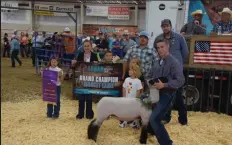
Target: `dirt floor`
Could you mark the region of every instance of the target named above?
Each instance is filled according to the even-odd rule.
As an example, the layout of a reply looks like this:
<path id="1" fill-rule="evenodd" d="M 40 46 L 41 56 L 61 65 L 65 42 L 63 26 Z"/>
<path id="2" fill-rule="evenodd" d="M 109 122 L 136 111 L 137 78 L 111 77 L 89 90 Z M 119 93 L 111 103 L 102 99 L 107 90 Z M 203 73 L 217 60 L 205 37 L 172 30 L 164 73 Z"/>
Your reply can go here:
<path id="1" fill-rule="evenodd" d="M 102 126 L 99 133 L 97 143 L 87 140 L 87 127 L 90 121 L 86 119 L 78 120 L 75 117 L 77 113 L 78 104 L 77 101 L 71 99 L 71 82 L 65 82 L 62 86 L 62 94 L 60 118 L 55 120 L 46 117 L 46 103 L 42 101 L 41 90 L 41 78 L 35 75 L 35 70 L 31 65 L 31 60 L 23 59 L 23 67 L 10 68 L 10 59 L 2 59 L 2 80 L 1 84 L 2 88 L 1 105 L 1 133 L 2 145 L 84 145 L 134 145 L 139 144 L 138 140 L 139 140 L 140 131 L 132 129 L 128 127 L 123 129 L 118 127 L 118 121 L 114 119 L 110 119 L 105 121 Z M 210 113 L 188 112 L 189 126 L 182 126 L 177 122 L 178 113 L 174 111 L 172 121 L 166 127 L 175 145 L 232 145 L 232 117 L 222 114 Z M 158 145 L 156 140 L 153 136 L 149 136 L 148 144 Z M 94 104 L 94 111 L 96 107 Z"/>

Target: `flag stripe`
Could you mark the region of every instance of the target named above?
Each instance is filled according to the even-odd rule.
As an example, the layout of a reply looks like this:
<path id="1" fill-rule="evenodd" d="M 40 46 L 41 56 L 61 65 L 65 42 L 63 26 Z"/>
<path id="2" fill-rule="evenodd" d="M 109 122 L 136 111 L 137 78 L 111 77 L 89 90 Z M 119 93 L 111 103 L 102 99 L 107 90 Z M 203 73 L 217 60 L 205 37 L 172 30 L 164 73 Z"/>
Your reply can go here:
<path id="1" fill-rule="evenodd" d="M 223 57 L 210 57 L 198 56 L 194 56 L 194 59 L 197 60 L 221 60 L 228 61 L 232 61 L 232 58 L 230 57 L 227 58 Z"/>
<path id="2" fill-rule="evenodd" d="M 210 53 L 194 53 L 195 56 L 228 56 L 232 57 L 232 54 L 222 54 L 218 53 L 220 54 Z"/>
<path id="3" fill-rule="evenodd" d="M 200 53 L 201 55 L 201 53 L 208 54 L 230 54 L 232 53 L 222 52 L 195 52 L 196 55 Z"/>
<path id="4" fill-rule="evenodd" d="M 223 42 L 219 43 L 215 43 L 211 42 L 211 45 L 220 45 L 224 46 L 227 45 L 232 46 L 232 42 L 230 43 L 225 43 Z"/>
<path id="5" fill-rule="evenodd" d="M 212 50 L 209 52 L 214 52 L 223 53 L 227 53 L 225 54 L 230 53 L 232 54 L 232 50 Z"/>
<path id="6" fill-rule="evenodd" d="M 221 47 L 219 48 L 211 47 L 211 50 L 232 50 L 232 47 Z"/>
<path id="7" fill-rule="evenodd" d="M 220 65 L 224 64 L 228 65 L 232 65 L 232 62 L 226 61 L 218 61 L 204 60 L 194 60 L 195 63 L 203 64 L 207 64 L 205 63 L 215 65 L 219 64 Z"/>

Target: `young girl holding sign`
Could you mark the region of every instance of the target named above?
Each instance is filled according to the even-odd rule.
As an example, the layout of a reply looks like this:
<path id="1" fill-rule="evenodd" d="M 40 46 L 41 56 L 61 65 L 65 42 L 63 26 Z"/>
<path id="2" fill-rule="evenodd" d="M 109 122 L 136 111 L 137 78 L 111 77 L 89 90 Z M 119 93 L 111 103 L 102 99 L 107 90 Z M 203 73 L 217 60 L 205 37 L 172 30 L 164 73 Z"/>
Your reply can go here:
<path id="1" fill-rule="evenodd" d="M 63 73 L 62 69 L 58 67 L 58 61 L 53 55 L 49 61 L 48 68 L 48 70 L 55 71 L 59 72 L 58 73 L 58 80 L 56 86 L 57 84 L 57 104 L 55 105 L 48 103 L 47 106 L 47 117 L 50 118 L 57 118 L 59 117 L 60 107 L 60 103 L 61 87 L 61 82 L 63 79 Z M 43 70 L 42 68 L 41 71 L 41 75 L 43 71 Z"/>
<path id="2" fill-rule="evenodd" d="M 84 117 L 85 103 L 86 101 L 86 118 L 88 119 L 92 119 L 94 117 L 94 113 L 92 109 L 92 95 L 85 95 L 83 94 L 78 96 L 79 104 L 78 114 L 76 116 L 77 119 L 82 119 Z M 73 65 L 76 61 L 93 62 L 97 62 L 98 60 L 97 56 L 96 54 L 92 52 L 92 44 L 90 40 L 86 40 L 83 42 L 84 52 L 79 53 L 77 60 L 73 60 L 72 63 Z"/>

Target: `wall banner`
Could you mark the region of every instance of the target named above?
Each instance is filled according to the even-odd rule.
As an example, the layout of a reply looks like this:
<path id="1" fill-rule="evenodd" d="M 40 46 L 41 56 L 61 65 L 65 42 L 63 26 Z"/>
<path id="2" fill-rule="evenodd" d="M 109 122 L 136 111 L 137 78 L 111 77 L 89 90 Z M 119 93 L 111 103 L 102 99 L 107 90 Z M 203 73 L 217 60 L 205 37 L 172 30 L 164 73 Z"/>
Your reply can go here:
<path id="1" fill-rule="evenodd" d="M 86 11 L 86 16 L 96 16 L 107 17 L 108 15 L 108 6 L 87 6 Z"/>
<path id="2" fill-rule="evenodd" d="M 113 20 L 129 20 L 130 12 L 130 8 L 128 7 L 108 7 L 108 19 Z"/>
<path id="3" fill-rule="evenodd" d="M 114 25 L 103 25 L 87 24 L 83 24 L 83 34 L 91 36 L 98 35 L 99 32 L 106 33 L 118 33 L 122 34 L 126 32 L 127 33 L 132 33 L 130 34 L 137 32 L 138 32 L 138 27 L 136 26 L 130 26 Z"/>
<path id="4" fill-rule="evenodd" d="M 9 1 L 3 1 L 5 2 L 1 2 L 1 6 L 10 7 L 18 7 L 18 3 L 16 2 L 9 2 L 11 1 L 7 2 Z M 6 13 L 13 13 L 11 12 L 15 13 L 19 11 L 20 10 L 15 9 L 1 8 L 1 12 Z"/>
<path id="5" fill-rule="evenodd" d="M 34 13 L 35 15 L 48 16 L 67 16 L 67 14 L 66 13 L 50 12 L 49 13 L 49 9 L 51 11 L 69 12 L 74 12 L 74 6 L 70 5 L 61 5 L 63 6 L 57 5 L 47 5 L 39 4 L 35 4 L 34 8 L 37 10 L 47 10 L 45 11 L 35 11 Z"/>

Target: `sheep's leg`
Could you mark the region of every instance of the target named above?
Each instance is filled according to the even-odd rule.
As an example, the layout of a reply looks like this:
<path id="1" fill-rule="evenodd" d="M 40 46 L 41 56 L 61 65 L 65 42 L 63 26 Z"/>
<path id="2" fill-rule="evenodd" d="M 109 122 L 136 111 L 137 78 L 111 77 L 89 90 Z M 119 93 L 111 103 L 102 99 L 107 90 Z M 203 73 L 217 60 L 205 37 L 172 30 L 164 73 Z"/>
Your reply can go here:
<path id="1" fill-rule="evenodd" d="M 148 133 L 147 132 L 147 126 L 143 125 L 142 128 L 140 136 L 140 140 L 139 140 L 141 144 L 146 144 L 147 142 Z"/>
<path id="2" fill-rule="evenodd" d="M 151 111 L 147 111 L 146 109 L 144 110 L 142 109 L 141 113 L 142 127 L 140 136 L 140 140 L 139 140 L 141 144 L 145 144 L 147 143 L 148 133 L 147 127 L 149 122 L 150 114 L 151 116 Z"/>
<path id="3" fill-rule="evenodd" d="M 88 127 L 88 132 L 87 130 L 88 138 L 89 139 L 91 139 L 95 141 L 96 142 L 99 129 L 100 129 L 100 125 L 98 125 L 94 122 L 96 122 L 96 119 L 95 119 L 91 121 Z"/>

